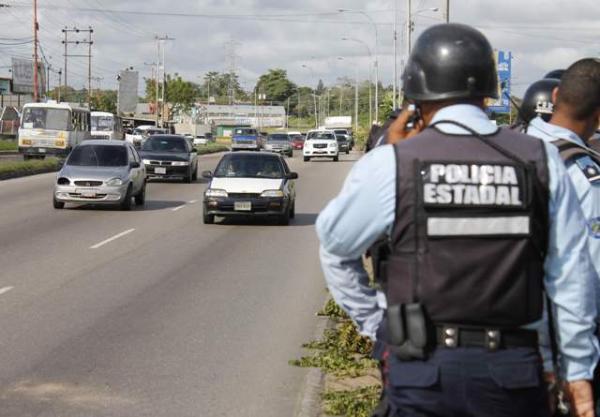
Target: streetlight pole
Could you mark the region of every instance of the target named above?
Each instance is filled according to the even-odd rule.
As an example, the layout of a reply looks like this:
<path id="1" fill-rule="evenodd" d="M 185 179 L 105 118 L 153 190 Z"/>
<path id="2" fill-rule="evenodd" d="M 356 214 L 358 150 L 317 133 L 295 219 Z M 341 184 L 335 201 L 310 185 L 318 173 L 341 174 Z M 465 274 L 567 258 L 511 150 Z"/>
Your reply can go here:
<path id="1" fill-rule="evenodd" d="M 393 101 L 392 99 L 393 110 L 397 109 L 397 82 L 398 78 L 397 69 L 397 2 L 398 1 L 394 0 L 394 18 L 393 41 L 393 61 L 394 59 L 393 66 Z"/>
<path id="2" fill-rule="evenodd" d="M 314 108 L 315 120 L 315 129 L 318 128 L 318 115 L 316 99 L 316 90 L 314 90 L 313 93 Z M 303 63 L 302 67 L 308 69 L 310 72 L 314 82 L 315 76 L 314 78 L 314 73 L 311 67 Z"/>
<path id="3" fill-rule="evenodd" d="M 427 11 L 437 12 L 440 8 L 436 7 L 425 9 L 421 9 L 416 11 L 412 14 L 411 6 L 411 0 L 408 0 L 407 27 L 407 49 L 409 57 L 411 52 L 412 46 L 412 42 L 411 38 L 412 36 L 412 32 L 414 29 L 414 23 L 412 19 L 412 15 L 416 15 L 419 13 Z"/>
<path id="4" fill-rule="evenodd" d="M 369 20 L 373 27 L 375 35 L 375 90 L 375 121 L 378 122 L 379 106 L 378 95 L 379 73 L 378 50 L 378 31 L 377 26 L 375 22 L 370 15 L 365 12 L 361 10 L 347 9 L 338 9 L 339 12 L 345 12 L 358 13 L 363 15 Z"/>
<path id="5" fill-rule="evenodd" d="M 345 37 L 341 39 L 344 41 L 349 41 L 356 42 L 362 44 L 366 48 L 370 58 L 369 63 L 369 74 L 368 78 L 369 84 L 369 128 L 373 125 L 372 103 L 372 93 L 371 89 L 372 79 L 372 70 L 371 65 L 372 59 L 371 61 L 372 55 L 371 50 L 367 43 L 359 39 L 353 38 L 347 38 Z"/>

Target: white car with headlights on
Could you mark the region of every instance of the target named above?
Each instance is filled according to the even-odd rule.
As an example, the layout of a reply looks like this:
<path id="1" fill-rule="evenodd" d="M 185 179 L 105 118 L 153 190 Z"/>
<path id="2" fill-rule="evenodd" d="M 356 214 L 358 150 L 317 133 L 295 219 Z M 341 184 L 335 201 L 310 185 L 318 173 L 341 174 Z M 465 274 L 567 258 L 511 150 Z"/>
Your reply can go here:
<path id="1" fill-rule="evenodd" d="M 216 216 L 222 217 L 245 216 L 256 216 L 275 217 L 281 225 L 287 225 L 295 215 L 295 200 L 296 196 L 295 181 L 298 177 L 297 173 L 291 172 L 285 160 L 281 155 L 266 153 L 238 152 L 225 154 L 220 161 L 214 173 L 210 171 L 204 171 L 201 176 L 210 179 L 210 183 L 204 195 L 203 210 L 203 219 L 205 224 L 212 224 Z"/>
<path id="2" fill-rule="evenodd" d="M 315 157 L 323 157 L 332 158 L 335 163 L 339 160 L 339 148 L 335 133 L 329 130 L 315 130 L 307 132 L 307 137 L 304 143 L 303 152 L 304 161 L 306 162 Z"/>

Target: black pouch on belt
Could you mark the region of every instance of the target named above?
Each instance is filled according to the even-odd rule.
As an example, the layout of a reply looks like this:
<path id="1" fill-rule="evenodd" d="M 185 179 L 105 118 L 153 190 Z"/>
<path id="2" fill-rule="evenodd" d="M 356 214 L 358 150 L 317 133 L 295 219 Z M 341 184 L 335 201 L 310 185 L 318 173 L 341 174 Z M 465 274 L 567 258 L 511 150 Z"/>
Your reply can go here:
<path id="1" fill-rule="evenodd" d="M 391 305 L 388 309 L 387 324 L 387 338 L 391 352 L 397 356 L 400 360 L 412 360 L 416 359 L 421 360 L 426 359 L 429 339 L 429 331 L 428 322 L 424 307 L 421 303 Z"/>

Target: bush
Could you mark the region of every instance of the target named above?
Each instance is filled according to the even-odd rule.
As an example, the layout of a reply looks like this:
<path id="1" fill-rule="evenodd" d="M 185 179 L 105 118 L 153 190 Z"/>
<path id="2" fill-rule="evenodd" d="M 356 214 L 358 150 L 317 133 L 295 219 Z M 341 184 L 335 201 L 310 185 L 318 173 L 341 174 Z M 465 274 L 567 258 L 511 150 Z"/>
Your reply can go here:
<path id="1" fill-rule="evenodd" d="M 324 404 L 324 410 L 326 414 L 335 416 L 356 417 L 369 417 L 379 402 L 381 387 L 374 385 L 350 391 L 330 391 L 323 394 Z"/>
<path id="2" fill-rule="evenodd" d="M 61 163 L 57 158 L 48 158 L 43 160 L 13 161 L 0 164 L 0 179 L 4 179 L 36 174 L 46 172 L 51 172 L 60 169 Z"/>
<path id="3" fill-rule="evenodd" d="M 198 155 L 202 155 L 221 152 L 225 152 L 229 150 L 230 149 L 226 146 L 221 144 L 215 143 L 209 143 L 205 145 L 196 145 L 196 150 L 198 151 Z"/>
<path id="4" fill-rule="evenodd" d="M 15 140 L 4 140 L 0 139 L 0 151 L 17 151 L 18 149 L 18 142 Z"/>

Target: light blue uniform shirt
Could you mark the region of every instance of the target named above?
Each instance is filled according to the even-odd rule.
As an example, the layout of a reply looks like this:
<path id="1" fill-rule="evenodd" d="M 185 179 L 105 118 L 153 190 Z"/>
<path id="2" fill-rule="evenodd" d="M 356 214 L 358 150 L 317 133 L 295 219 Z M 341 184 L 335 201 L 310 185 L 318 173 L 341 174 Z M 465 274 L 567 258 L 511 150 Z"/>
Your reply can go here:
<path id="1" fill-rule="evenodd" d="M 586 231 L 588 238 L 588 248 L 596 277 L 596 296 L 597 308 L 600 303 L 598 298 L 600 285 L 600 167 L 588 156 L 580 156 L 566 162 L 567 172 L 575 189 L 587 226 Z M 577 134 L 566 128 L 548 123 L 539 118 L 532 120 L 526 132 L 549 143 L 558 139 L 562 139 L 573 142 L 581 146 L 586 147 L 585 143 Z M 542 355 L 544 359 L 544 366 L 548 371 L 552 366 L 547 329 L 547 323 L 539 327 Z M 593 170 L 598 178 L 594 179 Z M 585 175 L 586 170 L 591 180 Z"/>
<path id="2" fill-rule="evenodd" d="M 383 316 L 384 308 L 375 290 L 369 287 L 369 280 L 360 256 L 384 233 L 388 233 L 394 224 L 396 191 L 396 163 L 393 146 L 383 145 L 368 153 L 355 164 L 348 176 L 339 195 L 331 201 L 318 217 L 316 227 L 321 243 L 320 253 L 322 266 L 329 290 L 336 301 L 357 324 L 361 333 L 373 339 Z M 556 307 L 558 328 L 563 365 L 568 380 L 591 379 L 598 356 L 598 342 L 594 335 L 596 311 L 593 277 L 589 273 L 591 266 L 584 230 L 586 226 L 575 192 L 556 148 L 547 144 L 550 197 L 549 205 L 550 225 L 548 254 L 545 263 L 545 286 Z M 497 128 L 480 108 L 469 105 L 453 105 L 438 111 L 432 121 L 455 120 L 484 135 L 494 133 Z M 453 124 L 441 125 L 437 128 L 449 134 L 469 134 Z"/>

